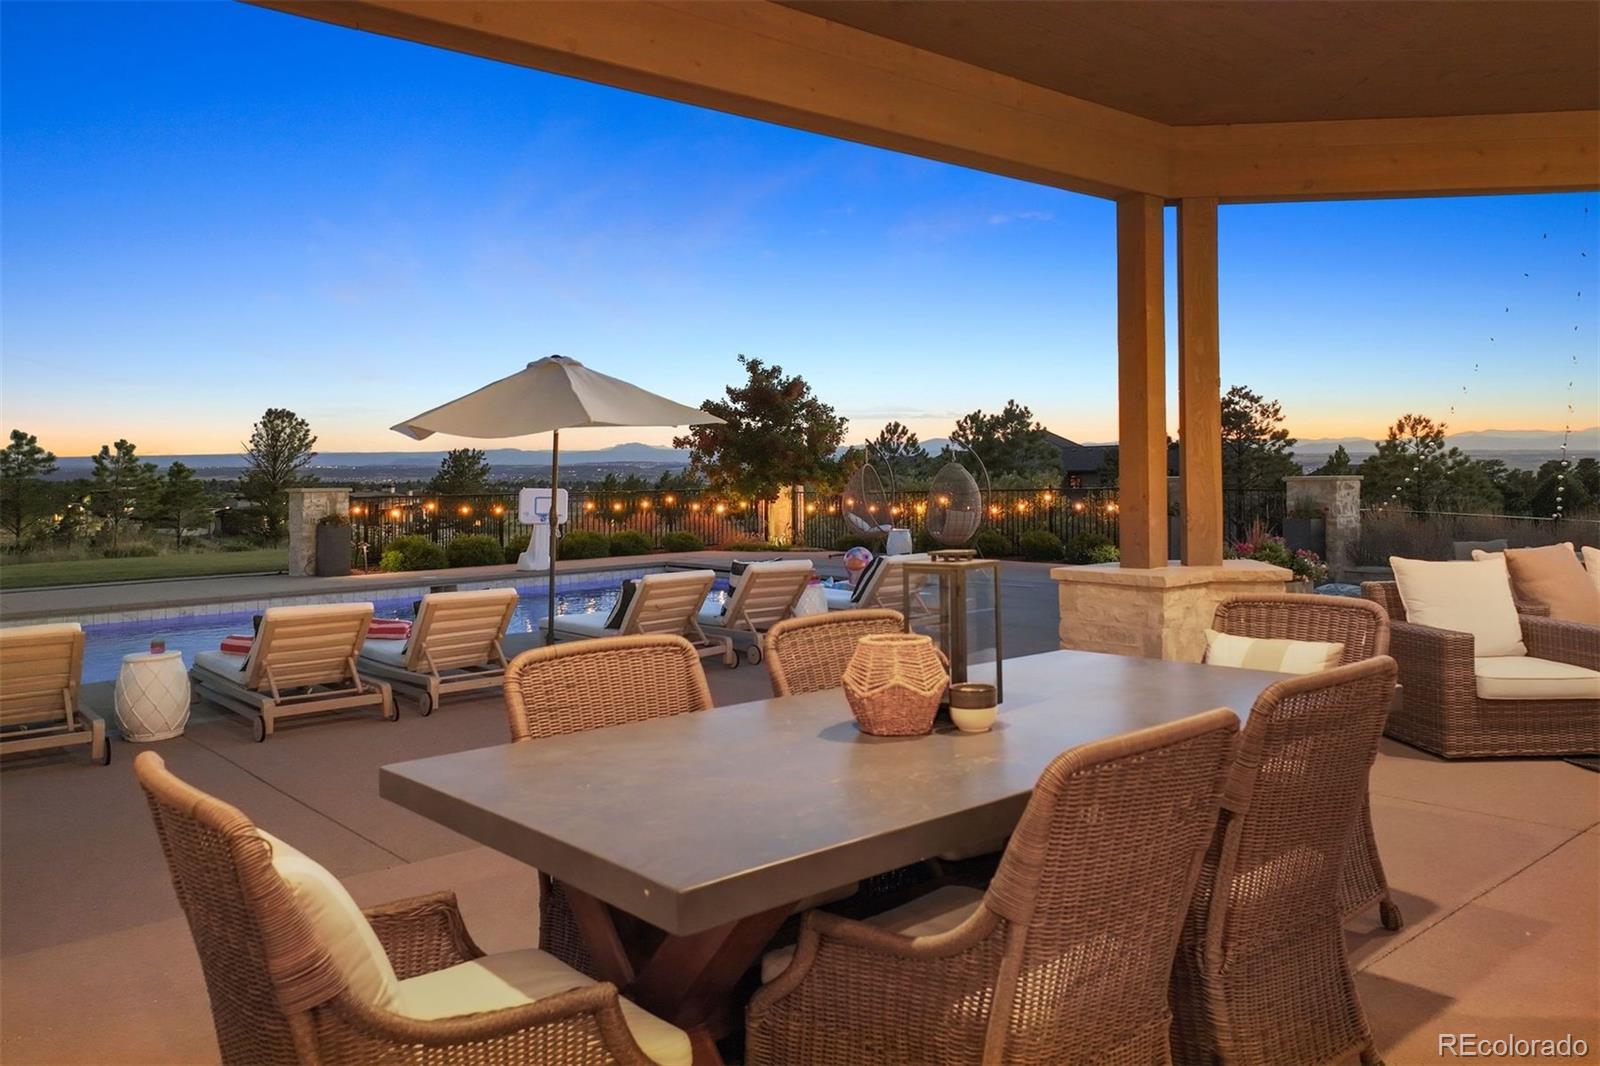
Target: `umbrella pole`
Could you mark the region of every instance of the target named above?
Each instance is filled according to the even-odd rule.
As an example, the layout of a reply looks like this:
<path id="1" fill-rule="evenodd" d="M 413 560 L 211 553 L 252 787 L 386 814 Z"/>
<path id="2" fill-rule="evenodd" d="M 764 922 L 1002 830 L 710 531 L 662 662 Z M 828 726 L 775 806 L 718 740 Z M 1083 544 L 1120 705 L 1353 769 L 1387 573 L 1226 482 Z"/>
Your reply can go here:
<path id="1" fill-rule="evenodd" d="M 556 564 L 559 552 L 560 524 L 556 510 L 559 490 L 559 429 L 553 432 L 552 450 L 550 518 L 552 527 L 550 533 L 550 559 L 547 594 L 547 615 L 546 646 L 552 645 L 556 642 L 554 624 L 556 612 Z"/>

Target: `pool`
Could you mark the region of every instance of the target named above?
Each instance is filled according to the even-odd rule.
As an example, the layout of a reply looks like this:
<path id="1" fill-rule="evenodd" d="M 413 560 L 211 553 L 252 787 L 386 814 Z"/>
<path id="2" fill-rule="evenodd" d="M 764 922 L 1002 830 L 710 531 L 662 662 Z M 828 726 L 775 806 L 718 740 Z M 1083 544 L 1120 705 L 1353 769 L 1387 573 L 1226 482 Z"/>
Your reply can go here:
<path id="1" fill-rule="evenodd" d="M 124 654 L 148 651 L 151 640 L 163 639 L 169 651 L 182 651 L 186 666 L 193 663 L 195 652 L 218 649 L 222 639 L 231 634 L 248 634 L 253 630 L 252 619 L 259 611 L 245 610 L 183 617 L 84 625 L 85 648 L 82 679 L 87 683 L 116 680 Z M 608 614 L 615 604 L 618 593 L 617 582 L 589 587 L 558 589 L 556 608 L 559 615 Z M 533 634 L 546 614 L 547 602 L 543 588 L 519 590 L 518 605 L 507 631 L 512 634 Z M 374 600 L 375 617 L 412 619 L 416 595 L 402 598 Z M 719 579 L 706 601 L 706 607 L 721 609 L 729 594 L 726 579 Z"/>

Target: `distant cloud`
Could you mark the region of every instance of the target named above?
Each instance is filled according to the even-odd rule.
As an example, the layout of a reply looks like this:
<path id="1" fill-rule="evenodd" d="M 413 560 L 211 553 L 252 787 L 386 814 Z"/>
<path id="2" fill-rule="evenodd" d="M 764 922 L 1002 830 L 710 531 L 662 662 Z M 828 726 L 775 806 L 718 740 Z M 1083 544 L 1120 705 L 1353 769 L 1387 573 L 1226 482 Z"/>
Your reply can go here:
<path id="1" fill-rule="evenodd" d="M 894 237 L 939 240 L 971 231 L 985 225 L 998 226 L 1016 223 L 1053 221 L 1054 212 L 1033 210 L 982 213 L 978 211 L 952 209 L 923 218 L 909 219 L 890 231 Z"/>
<path id="2" fill-rule="evenodd" d="M 1054 213 L 1049 211 L 1019 211 L 1006 213 L 995 213 L 990 215 L 987 220 L 989 225 L 1002 225 L 1017 221 L 1050 221 L 1054 219 Z"/>

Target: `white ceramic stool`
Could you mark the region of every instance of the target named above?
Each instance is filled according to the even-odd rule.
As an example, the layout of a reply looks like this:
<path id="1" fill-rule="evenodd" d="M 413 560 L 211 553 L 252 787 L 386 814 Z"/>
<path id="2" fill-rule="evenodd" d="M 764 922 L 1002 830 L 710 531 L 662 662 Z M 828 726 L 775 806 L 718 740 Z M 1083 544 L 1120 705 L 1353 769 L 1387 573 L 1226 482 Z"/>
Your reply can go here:
<path id="1" fill-rule="evenodd" d="M 182 734 L 190 713 L 190 685 L 180 651 L 169 651 L 158 654 L 140 653 L 125 655 L 116 683 L 114 700 L 117 720 L 124 739 L 136 742 L 144 742 L 168 739 Z"/>
<path id="2" fill-rule="evenodd" d="M 886 539 L 884 554 L 890 556 L 904 555 L 912 553 L 913 547 L 913 539 L 909 528 L 894 527 L 890 529 Z"/>

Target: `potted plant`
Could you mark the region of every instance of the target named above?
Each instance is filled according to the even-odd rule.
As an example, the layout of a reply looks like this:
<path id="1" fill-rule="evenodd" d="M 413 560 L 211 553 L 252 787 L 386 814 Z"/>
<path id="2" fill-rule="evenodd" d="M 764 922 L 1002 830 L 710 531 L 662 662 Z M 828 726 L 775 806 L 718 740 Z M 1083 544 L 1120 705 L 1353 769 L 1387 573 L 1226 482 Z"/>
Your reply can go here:
<path id="1" fill-rule="evenodd" d="M 1234 544 L 1231 549 L 1231 557 L 1263 561 L 1293 572 L 1294 578 L 1286 584 L 1286 591 L 1310 593 L 1329 580 L 1329 569 L 1318 554 L 1306 549 L 1291 552 L 1284 539 L 1256 530 L 1245 540 Z"/>
<path id="2" fill-rule="evenodd" d="M 324 516 L 318 520 L 316 532 L 315 555 L 315 575 L 320 576 L 345 576 L 351 573 L 351 531 L 349 518 L 345 514 L 333 513 Z"/>
<path id="3" fill-rule="evenodd" d="M 1320 558 L 1326 555 L 1326 522 L 1324 510 L 1302 503 L 1296 503 L 1290 509 L 1283 524 L 1284 540 L 1291 551 L 1309 550 Z"/>

